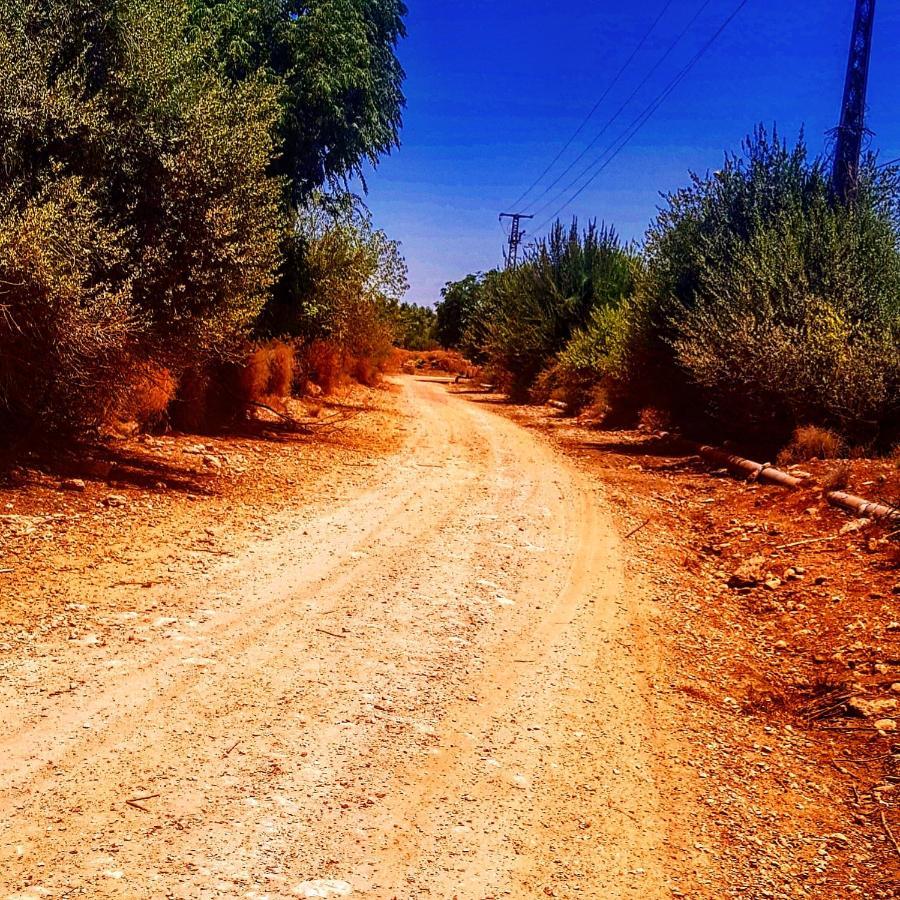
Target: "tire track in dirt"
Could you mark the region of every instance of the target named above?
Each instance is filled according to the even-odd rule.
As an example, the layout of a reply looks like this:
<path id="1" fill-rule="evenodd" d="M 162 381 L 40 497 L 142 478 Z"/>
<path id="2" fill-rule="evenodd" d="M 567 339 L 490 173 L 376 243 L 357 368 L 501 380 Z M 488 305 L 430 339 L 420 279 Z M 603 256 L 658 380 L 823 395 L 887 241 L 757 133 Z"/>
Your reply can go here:
<path id="1" fill-rule="evenodd" d="M 63 695 L 48 718 L 12 722 L 0 742 L 0 882 L 13 897 L 290 897 L 302 881 L 328 877 L 348 882 L 357 894 L 379 898 L 581 896 L 603 898 L 669 896 L 660 846 L 664 836 L 652 766 L 654 735 L 629 626 L 637 612 L 624 584 L 616 538 L 594 491 L 571 466 L 531 434 L 432 383 L 407 380 L 404 401 L 418 422 L 406 447 L 373 475 L 379 483 L 325 515 L 302 521 L 272 542 L 229 562 L 209 583 L 181 584 L 183 614 L 167 638 L 151 648 L 112 643 L 91 670 L 92 698 L 85 704 Z M 131 797 L 153 795 L 142 812 L 124 802 Z"/>

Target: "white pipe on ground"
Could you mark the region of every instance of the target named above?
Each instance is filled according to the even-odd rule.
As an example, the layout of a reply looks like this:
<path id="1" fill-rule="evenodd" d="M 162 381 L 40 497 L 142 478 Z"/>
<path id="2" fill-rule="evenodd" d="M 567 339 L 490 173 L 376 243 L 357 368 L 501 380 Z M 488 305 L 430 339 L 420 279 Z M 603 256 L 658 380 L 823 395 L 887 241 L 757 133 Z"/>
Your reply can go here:
<path id="1" fill-rule="evenodd" d="M 854 495 L 841 491 L 831 491 L 826 493 L 826 499 L 833 505 L 841 507 L 854 513 L 861 518 L 886 519 L 900 519 L 900 508 L 891 507 L 885 504 L 869 501 Z"/>
<path id="2" fill-rule="evenodd" d="M 707 445 L 697 445 L 697 450 L 700 456 L 708 461 L 724 466 L 760 481 L 770 482 L 787 488 L 794 489 L 798 488 L 802 483 L 800 479 L 774 467 L 737 456 Z"/>

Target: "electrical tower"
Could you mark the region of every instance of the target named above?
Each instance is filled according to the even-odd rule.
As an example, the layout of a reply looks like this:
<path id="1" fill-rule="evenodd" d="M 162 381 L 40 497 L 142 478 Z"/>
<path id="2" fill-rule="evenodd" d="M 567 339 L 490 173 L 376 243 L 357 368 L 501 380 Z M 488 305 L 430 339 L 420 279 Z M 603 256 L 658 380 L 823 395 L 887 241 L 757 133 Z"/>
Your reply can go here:
<path id="1" fill-rule="evenodd" d="M 520 228 L 521 221 L 525 219 L 533 219 L 535 215 L 526 215 L 518 213 L 514 214 L 503 213 L 499 217 L 501 223 L 504 218 L 508 218 L 512 220 L 506 259 L 507 269 L 515 269 L 517 266 L 519 248 L 526 232 Z"/>
<path id="2" fill-rule="evenodd" d="M 841 119 L 837 132 L 832 181 L 835 195 L 846 203 L 854 199 L 857 187 L 862 143 L 865 132 L 865 110 L 875 8 L 875 0 L 856 0 L 856 5 L 843 100 Z"/>

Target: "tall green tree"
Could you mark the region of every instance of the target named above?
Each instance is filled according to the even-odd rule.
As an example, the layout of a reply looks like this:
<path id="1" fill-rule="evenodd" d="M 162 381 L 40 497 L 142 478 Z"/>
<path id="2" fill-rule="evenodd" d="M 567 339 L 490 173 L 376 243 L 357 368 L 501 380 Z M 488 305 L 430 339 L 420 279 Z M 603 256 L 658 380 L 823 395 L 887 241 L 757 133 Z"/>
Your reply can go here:
<path id="1" fill-rule="evenodd" d="M 187 0 L 23 0 L 0 3 L 0 52 L 9 62 L 0 72 L 0 241 L 6 251 L 0 257 L 0 416 L 84 421 L 102 416 L 103 407 L 124 382 L 124 356 L 152 355 L 176 369 L 203 353 L 221 352 L 247 328 L 264 304 L 277 268 L 284 225 L 281 184 L 269 171 L 279 108 L 275 88 L 257 77 L 234 85 L 206 64 L 203 48 L 190 38 Z"/>
<path id="2" fill-rule="evenodd" d="M 394 51 L 405 30 L 403 19 L 408 9 L 400 0 L 192 0 L 194 27 L 208 39 L 225 76 L 237 83 L 262 75 L 277 87 L 280 106 L 278 129 L 281 151 L 273 170 L 289 179 L 292 200 L 297 203 L 321 186 L 344 187 L 349 176 L 363 176 L 364 163 L 374 164 L 398 145 L 404 102 L 402 88 L 404 73 Z"/>
<path id="3" fill-rule="evenodd" d="M 480 275 L 471 274 L 455 282 L 448 282 L 441 291 L 441 300 L 437 305 L 436 338 L 442 346 L 449 349 L 457 349 L 461 348 L 467 328 L 477 308 L 480 288 L 482 279 Z"/>

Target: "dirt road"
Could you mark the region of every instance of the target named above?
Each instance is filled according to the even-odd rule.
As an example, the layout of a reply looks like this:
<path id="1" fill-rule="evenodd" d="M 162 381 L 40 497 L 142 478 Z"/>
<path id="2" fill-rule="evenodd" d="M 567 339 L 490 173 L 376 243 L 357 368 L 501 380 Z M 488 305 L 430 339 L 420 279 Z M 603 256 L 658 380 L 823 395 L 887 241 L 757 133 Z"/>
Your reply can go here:
<path id="1" fill-rule="evenodd" d="M 342 494 L 324 514 L 299 509 L 276 539 L 243 551 L 206 574 L 155 590 L 167 592 L 167 617 L 124 612 L 109 636 L 54 645 L 7 664 L 0 749 L 0 886 L 9 897 L 247 897 L 346 896 L 480 900 L 495 897 L 669 898 L 660 771 L 661 748 L 647 694 L 656 662 L 640 638 L 641 602 L 625 581 L 616 537 L 594 485 L 539 438 L 472 401 L 450 395 L 438 384 L 407 379 L 403 401 L 414 423 L 402 451 L 368 469 L 365 490 Z M 28 686 L 52 678 L 63 686 L 39 702 L 29 699 Z"/>

